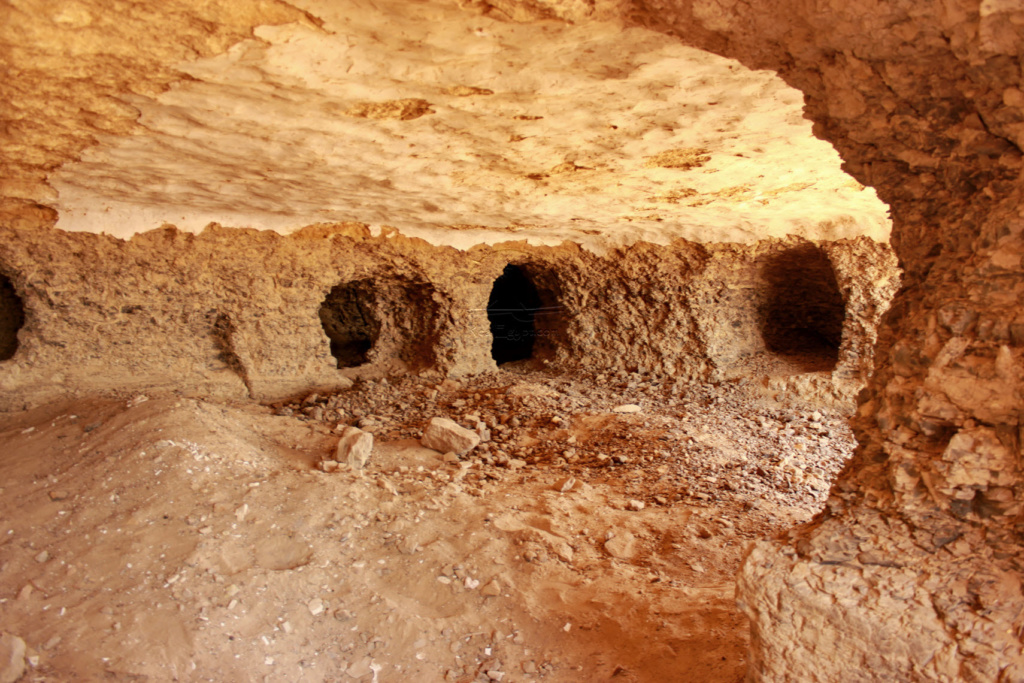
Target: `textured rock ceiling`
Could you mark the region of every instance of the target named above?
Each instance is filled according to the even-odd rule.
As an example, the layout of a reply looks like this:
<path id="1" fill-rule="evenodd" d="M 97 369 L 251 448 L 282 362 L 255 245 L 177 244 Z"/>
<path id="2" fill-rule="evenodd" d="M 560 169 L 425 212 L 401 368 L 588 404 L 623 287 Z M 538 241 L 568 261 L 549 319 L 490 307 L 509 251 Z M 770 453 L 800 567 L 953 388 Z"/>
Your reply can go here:
<path id="1" fill-rule="evenodd" d="M 117 92 L 112 100 L 139 111 L 137 127 L 91 134 L 98 143 L 47 174 L 56 194 L 45 202 L 60 211 L 58 227 L 126 236 L 170 223 L 195 232 L 211 222 L 287 232 L 318 222 L 358 221 L 457 246 L 524 238 L 550 244 L 567 238 L 595 245 L 644 239 L 662 243 L 676 237 L 706 242 L 743 241 L 792 234 L 823 240 L 865 234 L 884 241 L 890 228 L 884 204 L 841 171 L 837 152 L 812 136 L 810 123 L 802 117 L 802 96 L 770 72 L 756 72 L 649 30 L 596 22 L 574 25 L 551 19 L 518 23 L 465 10 L 453 2 L 303 0 L 292 4 L 315 19 L 257 27 L 254 35 L 217 54 L 172 64 L 186 75 L 161 93 Z M 64 31 L 91 30 L 93 15 L 68 15 L 73 3 L 53 12 Z"/>

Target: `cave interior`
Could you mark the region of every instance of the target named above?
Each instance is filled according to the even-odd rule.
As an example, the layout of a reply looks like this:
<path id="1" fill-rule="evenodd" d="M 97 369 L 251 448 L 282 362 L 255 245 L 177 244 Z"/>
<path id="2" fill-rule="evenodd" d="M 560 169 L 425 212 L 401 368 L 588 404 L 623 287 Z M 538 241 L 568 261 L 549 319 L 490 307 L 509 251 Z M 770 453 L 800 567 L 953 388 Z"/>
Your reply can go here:
<path id="1" fill-rule="evenodd" d="M 798 3 L 712 0 L 274 0 L 131 2 L 20 0 L 0 8 L 0 415 L 0 680 L 389 681 L 1024 681 L 1023 392 L 1024 383 L 1024 5 L 1011 1 Z"/>

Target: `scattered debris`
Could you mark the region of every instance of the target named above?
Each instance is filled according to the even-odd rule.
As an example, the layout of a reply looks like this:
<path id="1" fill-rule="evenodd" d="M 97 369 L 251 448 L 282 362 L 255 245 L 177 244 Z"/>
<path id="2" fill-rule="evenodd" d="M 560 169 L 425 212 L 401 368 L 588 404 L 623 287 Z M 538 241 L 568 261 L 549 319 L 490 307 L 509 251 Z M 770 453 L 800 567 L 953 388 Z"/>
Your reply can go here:
<path id="1" fill-rule="evenodd" d="M 550 683 L 606 679 L 616 665 L 638 680 L 666 680 L 669 671 L 701 671 L 702 681 L 740 679 L 747 638 L 744 619 L 734 605 L 731 583 L 747 541 L 774 534 L 817 512 L 854 443 L 839 413 L 768 401 L 737 383 L 683 385 L 634 372 L 563 376 L 534 371 L 503 371 L 456 382 L 408 375 L 368 381 L 271 407 L 155 397 L 129 408 L 124 401 L 75 405 L 83 424 L 147 424 L 147 432 L 111 429 L 100 441 L 65 423 L 6 415 L 9 437 L 1 458 L 0 593 L 5 627 L 38 644 L 42 672 L 65 681 L 114 671 L 118 677 L 158 677 L 152 653 L 177 637 L 190 639 L 175 667 L 193 677 L 237 681 L 264 667 L 278 677 L 306 670 L 310 678 L 370 681 L 373 675 L 410 680 L 544 680 Z M 429 451 L 418 442 L 438 413 L 446 416 L 444 433 L 464 439 Z M 372 439 L 372 459 L 356 456 L 359 476 L 346 466 L 359 443 Z M 97 589 L 119 596 L 98 610 L 82 610 Z M 49 515 L 44 522 L 18 513 L 41 502 Z M 650 616 L 659 612 L 675 616 L 651 630 Z M 69 437 L 90 445 L 83 454 L 69 447 Z M 348 437 L 357 443 L 340 455 L 337 444 Z M 138 625 L 150 619 L 162 626 L 151 633 Z M 644 406 L 641 412 L 615 413 L 614 407 Z M 128 628 L 142 640 L 128 647 Z M 608 642 L 605 626 L 622 635 Z M 697 590 L 700 600 L 679 599 Z"/>

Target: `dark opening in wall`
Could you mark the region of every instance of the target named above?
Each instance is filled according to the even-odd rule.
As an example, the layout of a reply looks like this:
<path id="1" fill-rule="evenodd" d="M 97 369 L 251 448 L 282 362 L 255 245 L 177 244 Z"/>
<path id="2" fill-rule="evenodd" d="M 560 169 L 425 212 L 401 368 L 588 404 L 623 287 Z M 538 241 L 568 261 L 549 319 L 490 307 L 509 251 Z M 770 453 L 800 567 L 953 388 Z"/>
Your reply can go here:
<path id="1" fill-rule="evenodd" d="M 17 333 L 24 323 L 24 311 L 22 302 L 9 279 L 0 273 L 0 361 L 8 360 L 13 357 L 18 347 L 18 340 Z"/>
<path id="2" fill-rule="evenodd" d="M 834 369 L 837 363 L 845 314 L 845 305 L 827 255 L 818 247 L 812 244 L 805 244 L 773 254 L 763 262 L 762 276 L 767 284 L 765 307 L 761 321 L 761 332 L 767 349 L 776 354 L 800 359 L 806 371 Z"/>
<path id="3" fill-rule="evenodd" d="M 507 265 L 502 274 L 495 280 L 489 299 L 487 311 L 493 340 L 492 349 L 492 357 L 499 364 L 532 358 L 537 337 L 535 319 L 542 305 L 540 296 L 537 289 L 523 270 L 515 265 Z"/>
<path id="4" fill-rule="evenodd" d="M 376 342 L 380 333 L 381 323 L 375 315 L 375 292 L 372 280 L 359 280 L 337 285 L 330 292 L 321 306 L 319 316 L 324 330 L 330 341 L 331 354 L 337 359 L 339 368 L 355 367 L 367 363 L 369 359 L 369 352 Z"/>

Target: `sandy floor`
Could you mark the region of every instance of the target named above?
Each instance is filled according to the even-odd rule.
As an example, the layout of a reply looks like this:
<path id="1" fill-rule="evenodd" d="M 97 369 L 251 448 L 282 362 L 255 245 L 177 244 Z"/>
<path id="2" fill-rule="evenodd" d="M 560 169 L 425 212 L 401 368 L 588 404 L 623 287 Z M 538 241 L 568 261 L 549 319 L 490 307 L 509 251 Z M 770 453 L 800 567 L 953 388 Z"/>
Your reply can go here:
<path id="1" fill-rule="evenodd" d="M 743 678 L 747 624 L 733 603 L 733 579 L 748 541 L 769 536 L 813 515 L 853 444 L 839 413 L 802 410 L 754 395 L 739 384 L 685 387 L 648 382 L 638 375 L 563 377 L 525 371 L 501 372 L 461 383 L 423 378 L 358 383 L 351 391 L 283 407 L 135 397 L 52 406 L 0 418 L 0 625 L 29 643 L 29 681 L 668 681 L 735 682 Z M 449 462 L 416 442 L 425 421 L 436 414 L 490 429 L 493 439 L 459 462 Z M 334 453 L 337 426 L 355 423 L 376 434 L 376 448 L 365 472 L 320 472 L 315 464 Z M 613 412 L 622 404 L 640 405 L 637 413 Z"/>

